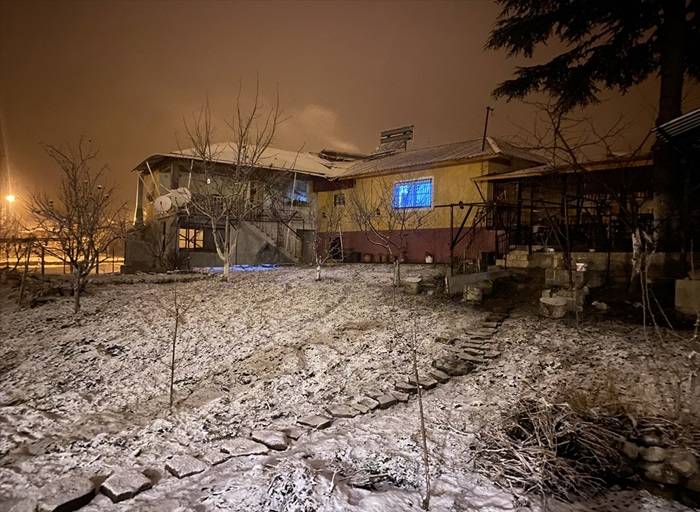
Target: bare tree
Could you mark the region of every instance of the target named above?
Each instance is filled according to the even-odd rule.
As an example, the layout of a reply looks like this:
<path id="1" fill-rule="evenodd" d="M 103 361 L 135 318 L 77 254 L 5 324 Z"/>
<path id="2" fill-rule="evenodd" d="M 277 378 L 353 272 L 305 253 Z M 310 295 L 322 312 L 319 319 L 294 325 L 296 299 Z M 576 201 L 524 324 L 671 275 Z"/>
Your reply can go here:
<path id="1" fill-rule="evenodd" d="M 73 278 L 74 312 L 79 313 L 81 296 L 88 275 L 97 266 L 111 244 L 124 236 L 125 230 L 124 204 L 116 205 L 113 196 L 113 189 L 104 185 L 102 181 L 105 176 L 106 165 L 95 171 L 92 167 L 98 153 L 82 137 L 76 146 L 63 149 L 49 145 L 43 146 L 47 153 L 60 167 L 62 175 L 60 186 L 56 194 L 36 193 L 30 198 L 29 209 L 39 228 L 57 241 L 57 247 L 47 246 L 46 251 L 70 265 Z"/>
<path id="2" fill-rule="evenodd" d="M 177 242 L 178 235 L 177 230 L 172 229 L 173 218 L 159 219 L 149 219 L 145 226 L 146 233 L 144 239 L 146 242 L 145 247 L 152 259 L 155 263 L 157 271 L 162 272 L 175 267 L 177 262 L 174 253 L 171 249 L 172 245 Z"/>
<path id="3" fill-rule="evenodd" d="M 192 204 L 195 212 L 206 217 L 211 227 L 217 253 L 223 264 L 224 278 L 228 281 L 232 257 L 235 253 L 241 222 L 264 210 L 275 211 L 274 204 L 280 197 L 281 173 L 260 171 L 263 157 L 273 140 L 280 122 L 279 95 L 275 96 L 274 103 L 267 109 L 260 98 L 260 85 L 257 81 L 253 105 L 246 111 L 243 106 L 240 87 L 234 102 L 234 112 L 227 124 L 232 136 L 229 144 L 234 156 L 232 165 L 218 165 L 217 161 L 223 147 L 214 143 L 215 136 L 210 107 L 207 101 L 190 122 L 185 121 L 185 130 L 193 152 L 201 167 L 203 181 L 199 184 L 199 188 L 193 191 Z"/>
<path id="4" fill-rule="evenodd" d="M 318 208 L 317 220 L 317 224 L 314 236 L 314 244 L 316 268 L 316 280 L 321 281 L 321 270 L 323 265 L 330 259 L 335 258 L 339 254 L 342 258 L 342 230 L 341 225 L 345 216 L 344 207 L 333 205 Z"/>
<path id="5" fill-rule="evenodd" d="M 195 365 L 193 357 L 196 353 L 196 346 L 195 341 L 184 329 L 188 321 L 188 314 L 191 309 L 201 298 L 196 294 L 180 292 L 180 284 L 175 283 L 170 290 L 162 292 L 158 291 L 153 299 L 142 310 L 136 311 L 140 318 L 137 327 L 146 338 L 154 338 L 158 341 L 148 353 L 145 361 L 154 363 L 165 369 L 164 373 L 156 373 L 156 379 L 157 385 L 167 387 L 168 403 L 171 412 L 175 403 L 176 390 L 175 386 L 179 374 Z"/>
<path id="6" fill-rule="evenodd" d="M 424 208 L 408 208 L 395 206 L 393 195 L 393 183 L 383 178 L 377 178 L 363 185 L 357 186 L 350 192 L 350 214 L 352 219 L 362 232 L 370 243 L 383 249 L 388 257 L 394 263 L 393 282 L 394 286 L 400 286 L 400 265 L 406 246 L 406 242 L 411 233 L 419 229 L 432 210 Z"/>

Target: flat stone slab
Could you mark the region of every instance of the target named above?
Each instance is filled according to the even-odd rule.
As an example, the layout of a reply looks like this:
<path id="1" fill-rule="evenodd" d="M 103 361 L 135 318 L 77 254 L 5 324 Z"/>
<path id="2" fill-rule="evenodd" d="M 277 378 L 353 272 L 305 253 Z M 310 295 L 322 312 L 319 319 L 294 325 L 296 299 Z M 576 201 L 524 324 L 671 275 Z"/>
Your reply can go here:
<path id="1" fill-rule="evenodd" d="M 178 478 L 182 478 L 200 473 L 207 469 L 207 464 L 189 455 L 176 455 L 166 462 L 165 468 L 172 474 Z"/>
<path id="2" fill-rule="evenodd" d="M 361 411 L 351 406 L 347 405 L 336 405 L 327 408 L 328 413 L 332 416 L 338 418 L 352 418 L 361 414 Z"/>
<path id="3" fill-rule="evenodd" d="M 498 328 L 500 324 L 500 322 L 494 321 L 483 321 L 481 325 L 486 328 Z"/>
<path id="4" fill-rule="evenodd" d="M 485 358 L 471 354 L 467 352 L 463 352 L 455 354 L 462 360 L 476 365 L 484 364 L 488 361 Z"/>
<path id="5" fill-rule="evenodd" d="M 417 393 L 416 385 L 412 385 L 407 382 L 396 382 L 394 387 L 396 391 L 409 394 L 413 394 Z"/>
<path id="6" fill-rule="evenodd" d="M 438 381 L 431 377 L 427 376 L 420 376 L 417 383 L 415 377 L 411 375 L 407 379 L 409 384 L 414 386 L 417 384 L 421 386 L 422 388 L 427 390 L 435 388 L 438 384 Z"/>
<path id="7" fill-rule="evenodd" d="M 474 370 L 475 366 L 472 362 L 454 356 L 452 357 L 445 357 L 437 359 L 432 362 L 432 366 L 446 373 L 452 377 L 463 376 L 469 374 Z"/>
<path id="8" fill-rule="evenodd" d="M 429 375 L 436 380 L 441 383 L 445 383 L 449 381 L 450 377 L 448 374 L 436 368 L 432 368 L 434 369 L 429 370 Z"/>
<path id="9" fill-rule="evenodd" d="M 300 424 L 318 430 L 324 429 L 328 427 L 332 424 L 332 419 L 325 416 L 319 415 L 312 415 L 299 419 L 298 422 Z"/>
<path id="10" fill-rule="evenodd" d="M 286 433 L 268 430 L 260 430 L 252 433 L 251 438 L 252 440 L 262 444 L 273 450 L 282 451 L 287 449 L 289 442 Z"/>
<path id="11" fill-rule="evenodd" d="M 232 455 L 223 451 L 221 448 L 213 448 L 203 453 L 201 458 L 205 462 L 213 466 L 218 465 L 232 458 Z"/>
<path id="12" fill-rule="evenodd" d="M 94 496 L 95 490 L 93 483 L 88 478 L 80 477 L 64 477 L 45 486 L 42 490 L 38 510 L 42 512 L 51 512 L 58 510 L 73 511 L 85 505 L 91 501 Z"/>
<path id="13" fill-rule="evenodd" d="M 281 429 L 289 438 L 293 440 L 297 440 L 307 433 L 308 431 L 307 429 L 293 426 Z"/>
<path id="14" fill-rule="evenodd" d="M 400 402 L 406 403 L 409 399 L 409 394 L 407 393 L 402 392 L 398 391 L 393 391 L 391 394 Z"/>
<path id="15" fill-rule="evenodd" d="M 368 408 L 371 412 L 379 407 L 379 402 L 371 397 L 362 397 L 355 402 L 357 403 L 352 406 L 355 407 L 358 405 Z"/>
<path id="16" fill-rule="evenodd" d="M 398 402 L 397 398 L 391 394 L 386 394 L 377 398 L 378 405 L 380 409 L 386 409 L 392 406 L 397 404 Z"/>
<path id="17" fill-rule="evenodd" d="M 101 485 L 100 491 L 111 499 L 115 503 L 130 499 L 139 493 L 150 488 L 152 484 L 151 480 L 142 473 L 132 469 L 127 470 L 118 471 L 109 476 Z"/>
<path id="18" fill-rule="evenodd" d="M 265 445 L 251 439 L 243 438 L 236 438 L 225 441 L 221 446 L 221 450 L 233 457 L 239 457 L 257 455 L 264 455 L 269 453 L 269 448 Z"/>

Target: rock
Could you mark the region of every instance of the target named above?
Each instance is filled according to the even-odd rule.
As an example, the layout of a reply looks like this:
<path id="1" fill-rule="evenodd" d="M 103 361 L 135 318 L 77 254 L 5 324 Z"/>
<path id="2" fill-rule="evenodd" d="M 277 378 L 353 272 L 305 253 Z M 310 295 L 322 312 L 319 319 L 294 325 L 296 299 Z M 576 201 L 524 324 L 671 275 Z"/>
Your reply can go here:
<path id="1" fill-rule="evenodd" d="M 289 438 L 293 440 L 297 440 L 309 431 L 306 429 L 293 426 L 292 427 L 288 427 L 281 429 Z"/>
<path id="2" fill-rule="evenodd" d="M 473 371 L 475 367 L 473 363 L 464 360 L 455 356 L 437 359 L 432 362 L 432 366 L 446 373 L 452 377 L 467 375 Z M 405 391 L 402 389 L 396 389 L 399 391 Z M 416 392 L 414 387 L 412 392 Z"/>
<path id="3" fill-rule="evenodd" d="M 385 394 L 377 398 L 378 405 L 380 409 L 386 409 L 398 403 L 398 401 L 393 395 L 389 394 Z"/>
<path id="4" fill-rule="evenodd" d="M 225 441 L 221 446 L 221 450 L 229 454 L 233 457 L 238 457 L 256 455 L 264 455 L 269 452 L 269 448 L 265 445 L 251 439 L 241 438 L 235 438 Z"/>
<path id="5" fill-rule="evenodd" d="M 694 475 L 687 480 L 685 485 L 687 489 L 692 490 L 690 491 L 700 492 L 700 473 Z"/>
<path id="6" fill-rule="evenodd" d="M 634 443 L 626 441 L 623 445 L 622 451 L 628 458 L 632 460 L 636 460 L 639 456 L 640 452 L 640 447 Z"/>
<path id="7" fill-rule="evenodd" d="M 483 364 L 487 362 L 483 357 L 473 355 L 473 354 L 464 351 L 456 354 L 460 359 L 466 362 L 470 363 L 474 365 L 478 365 Z"/>
<path id="8" fill-rule="evenodd" d="M 679 475 L 669 467 L 662 463 L 652 463 L 644 465 L 645 477 L 649 480 L 663 484 L 670 485 L 677 485 L 680 481 Z"/>
<path id="9" fill-rule="evenodd" d="M 661 446 L 662 442 L 661 438 L 655 434 L 645 434 L 641 439 L 641 444 L 648 447 L 653 446 Z"/>
<path id="10" fill-rule="evenodd" d="M 393 391 L 391 394 L 400 402 L 408 402 L 409 396 L 409 394 L 398 391 Z"/>
<path id="11" fill-rule="evenodd" d="M 449 381 L 450 377 L 448 374 L 442 371 L 435 368 L 434 368 L 430 370 L 429 371 L 429 375 L 433 378 L 440 383 L 445 383 Z"/>
<path id="12" fill-rule="evenodd" d="M 438 381 L 430 377 L 425 376 L 421 377 L 420 376 L 417 382 L 415 376 L 412 375 L 407 378 L 409 384 L 414 385 L 418 384 L 424 389 L 433 389 L 438 385 Z"/>
<path id="13" fill-rule="evenodd" d="M 663 448 L 656 446 L 645 448 L 640 451 L 641 458 L 645 461 L 650 462 L 661 462 L 667 459 L 667 451 Z"/>
<path id="14" fill-rule="evenodd" d="M 312 415 L 299 419 L 298 422 L 300 424 L 318 430 L 324 429 L 328 427 L 332 424 L 332 419 L 321 415 Z"/>
<path id="15" fill-rule="evenodd" d="M 352 418 L 362 413 L 357 409 L 348 405 L 336 405 L 327 408 L 328 413 L 332 416 L 338 418 Z"/>
<path id="16" fill-rule="evenodd" d="M 287 449 L 288 445 L 288 439 L 285 433 L 267 430 L 260 430 L 252 433 L 251 436 L 252 440 L 263 444 L 269 448 L 274 450 L 281 451 Z"/>
<path id="17" fill-rule="evenodd" d="M 372 398 L 368 397 L 363 397 L 356 401 L 357 405 L 365 407 L 372 411 L 378 408 L 379 404 L 380 403 L 376 400 Z"/>
<path id="18" fill-rule="evenodd" d="M 682 450 L 673 450 L 670 454 L 668 461 L 669 466 L 683 477 L 688 478 L 698 473 L 699 469 L 697 459 L 693 454 L 686 450 Z"/>
<path id="19" fill-rule="evenodd" d="M 540 313 L 545 317 L 558 319 L 564 317 L 567 312 L 567 300 L 562 297 L 542 297 L 540 300 Z"/>
<path id="20" fill-rule="evenodd" d="M 481 325 L 486 328 L 498 328 L 500 324 L 499 322 L 491 321 L 483 321 Z"/>
<path id="21" fill-rule="evenodd" d="M 204 452 L 201 457 L 203 461 L 212 466 L 218 465 L 232 458 L 232 455 L 225 452 L 220 448 L 214 448 Z"/>
<path id="22" fill-rule="evenodd" d="M 200 473 L 207 469 L 207 465 L 203 462 L 189 455 L 176 455 L 167 461 L 165 467 L 171 474 L 180 479 L 189 476 Z"/>
<path id="23" fill-rule="evenodd" d="M 41 493 L 38 510 L 42 512 L 56 511 L 67 512 L 75 510 L 85 505 L 91 501 L 95 493 L 94 485 L 88 478 L 82 477 L 70 477 L 65 477 L 53 482 L 42 488 Z"/>
<path id="24" fill-rule="evenodd" d="M 137 494 L 151 487 L 153 483 L 142 473 L 135 470 L 118 471 L 109 476 L 102 484 L 100 488 L 101 492 L 107 496 L 115 503 L 132 498 Z"/>
<path id="25" fill-rule="evenodd" d="M 396 382 L 394 386 L 395 390 L 402 393 L 411 394 L 417 393 L 416 385 L 412 385 L 407 382 Z"/>

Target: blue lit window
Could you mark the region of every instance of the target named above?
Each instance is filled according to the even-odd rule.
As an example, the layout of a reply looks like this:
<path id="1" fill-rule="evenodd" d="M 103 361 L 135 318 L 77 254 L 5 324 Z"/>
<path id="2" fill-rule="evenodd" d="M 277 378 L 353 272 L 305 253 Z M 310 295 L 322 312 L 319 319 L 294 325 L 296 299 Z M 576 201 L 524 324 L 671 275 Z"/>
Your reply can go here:
<path id="1" fill-rule="evenodd" d="M 417 180 L 396 182 L 393 187 L 393 208 L 430 208 L 432 205 L 432 189 L 433 183 L 431 178 Z"/>

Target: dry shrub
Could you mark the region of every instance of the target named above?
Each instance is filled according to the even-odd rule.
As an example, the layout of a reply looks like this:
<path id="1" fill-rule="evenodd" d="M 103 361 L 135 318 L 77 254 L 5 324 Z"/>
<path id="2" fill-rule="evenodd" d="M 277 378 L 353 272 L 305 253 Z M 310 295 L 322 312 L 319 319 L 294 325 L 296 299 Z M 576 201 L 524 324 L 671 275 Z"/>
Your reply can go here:
<path id="1" fill-rule="evenodd" d="M 480 446 L 475 457 L 475 469 L 495 479 L 497 483 L 510 490 L 519 489 L 526 494 L 533 493 L 542 496 L 552 496 L 567 501 L 594 496 L 604 488 L 608 480 L 626 471 L 626 462 L 618 449 L 623 438 L 617 432 L 625 429 L 623 423 L 630 421 L 625 417 L 587 417 L 576 412 L 568 403 L 551 404 L 545 401 L 525 399 L 518 402 L 504 418 L 499 428 L 482 431 L 479 435 Z"/>

